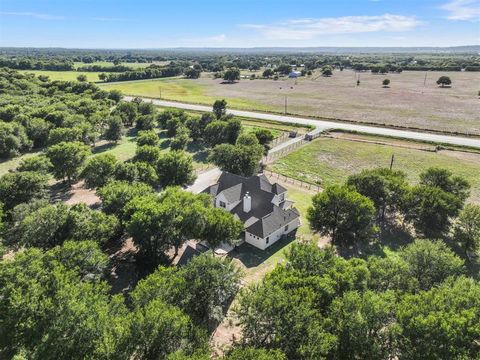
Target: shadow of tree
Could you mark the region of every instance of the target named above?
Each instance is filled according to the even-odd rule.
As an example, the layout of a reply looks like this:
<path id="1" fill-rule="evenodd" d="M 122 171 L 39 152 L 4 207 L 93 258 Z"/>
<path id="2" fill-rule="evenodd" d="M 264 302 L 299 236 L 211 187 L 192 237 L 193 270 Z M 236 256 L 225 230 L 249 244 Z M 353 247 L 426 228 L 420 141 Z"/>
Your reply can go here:
<path id="1" fill-rule="evenodd" d="M 257 267 L 273 255 L 295 240 L 296 236 L 292 234 L 280 240 L 265 250 L 259 249 L 247 243 L 243 243 L 243 244 L 237 247 L 227 255 L 238 260 L 247 268 Z"/>

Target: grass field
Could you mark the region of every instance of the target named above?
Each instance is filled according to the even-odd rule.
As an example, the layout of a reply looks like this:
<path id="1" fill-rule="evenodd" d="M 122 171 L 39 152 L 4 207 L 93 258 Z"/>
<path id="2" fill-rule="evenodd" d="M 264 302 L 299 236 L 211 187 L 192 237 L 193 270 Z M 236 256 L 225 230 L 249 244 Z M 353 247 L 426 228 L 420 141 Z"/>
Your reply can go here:
<path id="1" fill-rule="evenodd" d="M 72 81 L 76 81 L 78 76 L 82 74 L 87 76 L 87 80 L 93 82 L 101 81 L 97 76 L 103 72 L 90 72 L 68 71 L 54 71 L 32 70 L 20 70 L 20 72 L 25 73 L 32 73 L 36 75 L 36 76 L 43 75 L 49 76 L 50 80 Z"/>
<path id="2" fill-rule="evenodd" d="M 212 105 L 211 104 L 220 97 L 218 96 L 208 95 L 209 83 L 201 83 L 195 80 L 186 79 L 179 77 L 173 78 L 166 78 L 150 80 L 145 80 L 110 83 L 103 83 L 99 85 L 106 90 L 116 89 L 121 90 L 124 94 L 142 96 L 155 98 L 159 98 L 161 92 L 161 98 L 165 100 L 171 100 Z M 220 96 L 228 101 L 229 106 L 240 109 L 255 109 L 263 111 L 273 111 L 274 107 L 263 104 L 252 99 L 226 96 Z"/>
<path id="3" fill-rule="evenodd" d="M 427 168 L 433 166 L 447 168 L 457 175 L 465 177 L 470 183 L 472 187 L 472 194 L 470 200 L 480 204 L 480 155 L 456 151 L 448 151 L 430 152 L 387 145 L 364 143 L 342 139 L 320 138 L 273 163 L 269 168 L 274 171 L 287 176 L 312 183 L 318 183 L 322 186 L 345 181 L 348 176 L 367 168 L 382 167 L 389 167 L 392 154 L 395 156 L 394 169 L 405 171 L 409 180 L 414 183 L 418 181 L 418 175 Z"/>
<path id="4" fill-rule="evenodd" d="M 175 78 L 128 82 L 102 85 L 108 88 L 120 89 L 126 94 L 159 98 L 160 88 L 164 99 L 197 103 L 210 104 L 216 99 L 225 98 L 230 106 L 238 109 L 283 112 L 286 95 L 288 99 L 288 112 L 294 114 L 399 126 L 446 131 L 480 134 L 480 103 L 478 99 L 478 85 L 480 81 L 480 72 L 428 72 L 424 87 L 425 72 L 406 71 L 400 74 L 374 75 L 367 73 L 358 74 L 349 70 L 335 71 L 333 77 L 322 77 L 316 73 L 310 78 L 270 80 L 261 79 L 255 80 L 243 79 L 235 84 L 222 84 L 222 80 L 214 80 L 210 74 L 203 74 L 201 78 L 194 80 Z M 447 75 L 453 80 L 452 88 L 440 88 L 435 84 L 440 75 Z M 385 77 L 391 80 L 390 88 L 383 88 L 381 82 Z M 356 76 L 360 76 L 361 84 L 356 86 Z"/>
<path id="5" fill-rule="evenodd" d="M 103 61 L 97 61 L 92 63 L 74 62 L 74 65 L 77 70 L 80 67 L 88 66 L 92 65 L 107 66 L 111 66 L 115 65 L 111 62 Z M 119 65 L 127 66 L 134 69 L 138 69 L 147 67 L 153 64 L 154 63 L 135 63 L 123 62 Z M 169 63 L 167 62 L 157 62 L 154 64 L 161 65 L 165 65 Z"/>

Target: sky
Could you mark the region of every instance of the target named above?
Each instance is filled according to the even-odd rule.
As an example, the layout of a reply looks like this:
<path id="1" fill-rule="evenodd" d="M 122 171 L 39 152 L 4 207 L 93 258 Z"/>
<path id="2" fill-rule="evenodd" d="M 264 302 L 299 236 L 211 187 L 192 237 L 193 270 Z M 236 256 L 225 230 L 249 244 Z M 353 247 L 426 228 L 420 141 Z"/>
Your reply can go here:
<path id="1" fill-rule="evenodd" d="M 452 46 L 480 44 L 480 0 L 289 0 L 182 0 L 178 1 L 152 0 L 0 0 L 0 46 L 33 47 L 102 48 L 161 48 L 184 47 L 293 47 L 328 46 L 350 47 L 377 46 Z"/>

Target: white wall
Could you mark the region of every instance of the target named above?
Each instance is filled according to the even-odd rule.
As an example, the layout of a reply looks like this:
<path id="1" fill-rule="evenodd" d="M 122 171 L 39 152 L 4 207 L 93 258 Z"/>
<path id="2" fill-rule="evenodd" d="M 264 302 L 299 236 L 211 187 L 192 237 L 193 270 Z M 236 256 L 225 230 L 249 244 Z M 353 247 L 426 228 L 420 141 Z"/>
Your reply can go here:
<path id="1" fill-rule="evenodd" d="M 260 238 L 246 231 L 245 232 L 245 241 L 250 244 L 262 250 L 264 250 L 279 240 L 283 236 L 281 235 L 287 234 L 298 228 L 300 224 L 300 218 L 297 218 L 288 224 L 288 229 L 286 232 L 283 227 L 268 235 L 269 241 L 268 245 L 266 242 L 266 238 Z"/>
<path id="2" fill-rule="evenodd" d="M 220 201 L 222 201 L 226 203 L 226 208 L 224 208 L 228 211 L 230 211 L 241 202 L 239 201 L 237 201 L 232 203 L 228 203 L 228 202 L 224 195 L 221 192 L 215 199 L 215 207 L 220 208 Z"/>

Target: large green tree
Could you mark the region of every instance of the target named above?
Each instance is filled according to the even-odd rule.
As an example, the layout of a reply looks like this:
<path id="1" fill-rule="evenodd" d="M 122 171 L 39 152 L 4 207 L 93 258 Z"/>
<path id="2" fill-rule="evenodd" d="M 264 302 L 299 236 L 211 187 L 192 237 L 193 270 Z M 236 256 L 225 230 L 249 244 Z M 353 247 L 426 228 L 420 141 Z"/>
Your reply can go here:
<path id="1" fill-rule="evenodd" d="M 56 179 L 60 180 L 66 178 L 69 186 L 71 187 L 72 181 L 76 180 L 86 159 L 91 153 L 89 147 L 79 142 L 63 142 L 49 147 L 46 154 L 53 166 L 53 173 Z"/>
<path id="2" fill-rule="evenodd" d="M 460 214 L 454 229 L 454 241 L 459 243 L 464 252 L 468 257 L 470 253 L 477 256 L 480 249 L 480 205 L 467 204 Z"/>
<path id="3" fill-rule="evenodd" d="M 157 173 L 161 186 L 183 186 L 193 182 L 197 178 L 194 172 L 192 156 L 183 151 L 173 150 L 165 153 L 162 153 L 158 159 L 157 164 Z"/>
<path id="4" fill-rule="evenodd" d="M 104 186 L 107 182 L 113 179 L 115 170 L 117 164 L 117 160 L 115 156 L 111 154 L 101 154 L 91 158 L 87 160 L 86 164 L 81 174 L 81 178 L 85 179 L 85 184 L 87 187 L 92 189 Z"/>
<path id="5" fill-rule="evenodd" d="M 37 172 L 25 171 L 14 173 L 8 173 L 0 177 L 0 200 L 4 205 L 6 211 L 13 209 L 16 205 L 32 201 L 34 199 L 45 198 L 47 194 L 48 182 L 48 177 L 45 175 Z"/>
<path id="6" fill-rule="evenodd" d="M 360 194 L 351 187 L 334 185 L 327 187 L 324 191 L 314 196 L 312 200 L 312 206 L 308 209 L 307 216 L 311 227 L 323 235 L 329 235 L 332 239 L 332 243 L 347 244 L 353 244 L 359 240 L 366 240 L 370 239 L 376 230 L 373 222 L 374 218 L 375 210 L 372 200 Z"/>

